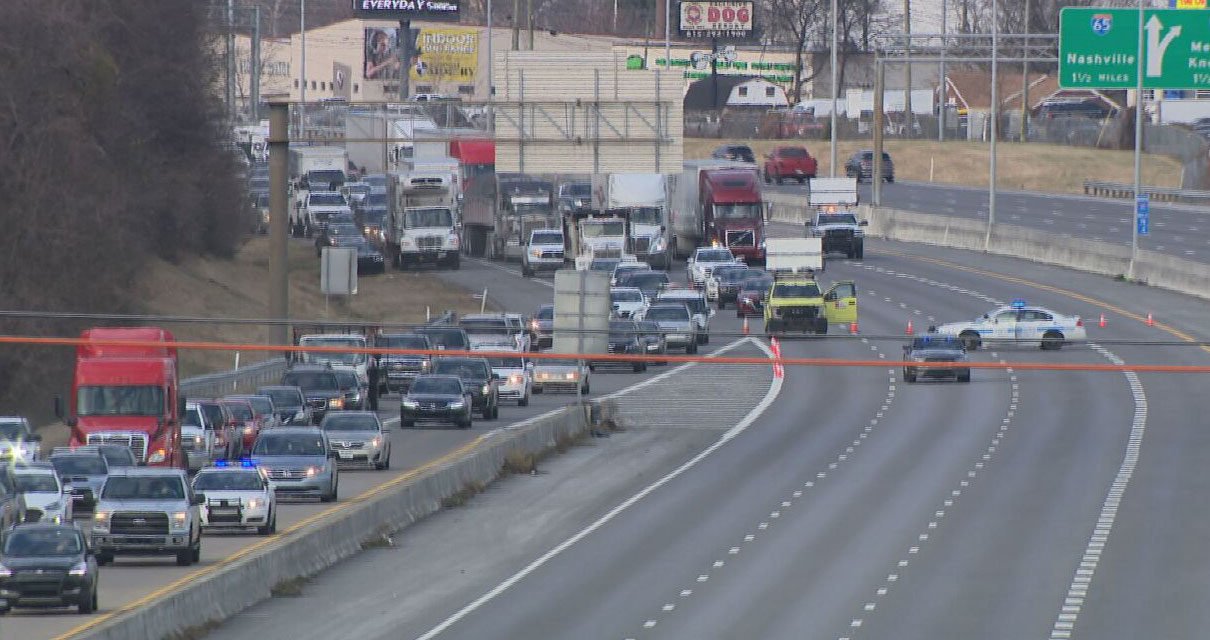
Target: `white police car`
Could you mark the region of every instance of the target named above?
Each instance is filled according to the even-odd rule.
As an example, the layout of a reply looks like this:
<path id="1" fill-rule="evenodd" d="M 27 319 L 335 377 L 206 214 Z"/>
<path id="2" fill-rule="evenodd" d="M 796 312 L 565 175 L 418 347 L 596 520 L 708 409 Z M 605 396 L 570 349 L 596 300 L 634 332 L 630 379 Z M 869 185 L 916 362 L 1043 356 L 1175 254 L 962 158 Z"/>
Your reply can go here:
<path id="1" fill-rule="evenodd" d="M 206 496 L 202 511 L 202 527 L 207 530 L 256 528 L 258 533 L 264 535 L 275 533 L 277 509 L 274 491 L 267 475 L 250 460 L 242 460 L 235 464 L 219 459 L 214 466 L 201 469 L 193 479 L 192 484 L 194 492 Z"/>
<path id="2" fill-rule="evenodd" d="M 1044 350 L 1056 350 L 1068 343 L 1087 340 L 1084 324 L 1080 317 L 1063 315 L 1048 309 L 1029 305 L 1023 300 L 1017 299 L 1007 306 L 1000 307 L 970 322 L 949 323 L 934 327 L 930 327 L 930 331 L 942 335 L 955 336 L 962 339 L 969 352 L 989 343 L 1020 344 L 1039 347 Z"/>

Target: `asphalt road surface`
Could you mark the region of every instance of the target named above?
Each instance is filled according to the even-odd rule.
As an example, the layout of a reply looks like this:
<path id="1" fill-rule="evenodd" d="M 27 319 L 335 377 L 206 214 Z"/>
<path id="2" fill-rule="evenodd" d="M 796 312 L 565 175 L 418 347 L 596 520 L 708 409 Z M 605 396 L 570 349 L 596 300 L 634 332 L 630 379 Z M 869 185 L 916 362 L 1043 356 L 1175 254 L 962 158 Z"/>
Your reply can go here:
<path id="1" fill-rule="evenodd" d="M 747 420 L 695 429 L 649 421 L 553 461 L 537 476 L 506 480 L 463 508 L 443 512 L 399 534 L 394 547 L 363 553 L 314 578 L 299 597 L 272 599 L 235 617 L 210 634 L 216 638 L 768 638 L 1078 638 L 1115 639 L 1203 637 L 1210 621 L 1201 593 L 1210 576 L 1202 550 L 1210 516 L 1201 506 L 1210 484 L 1210 437 L 1197 418 L 1210 410 L 1202 374 L 975 369 L 972 383 L 902 383 L 897 366 L 904 326 L 971 318 L 1016 297 L 1090 319 L 1106 313 L 1108 327 L 1089 326 L 1091 344 L 1050 352 L 1013 347 L 977 351 L 976 362 L 1210 364 L 1210 353 L 1175 336 L 1206 341 L 1204 301 L 1101 277 L 998 257 L 870 240 L 865 262 L 832 261 L 823 280 L 851 278 L 859 282 L 862 336 L 784 341 L 784 355 L 887 360 L 886 367 L 790 367 L 773 403 L 754 405 Z M 736 326 L 734 318 L 720 314 L 720 330 Z M 1157 327 L 1142 321 L 1152 311 Z"/>
<path id="2" fill-rule="evenodd" d="M 1074 237 L 1130 246 L 1134 222 L 1133 200 L 1120 200 L 1082 196 L 1001 190 L 997 192 L 996 222 L 1038 229 L 1061 236 Z M 1152 202 L 1150 206 L 1150 234 L 1139 238 L 1140 248 L 1201 262 L 1210 261 L 1210 207 Z M 988 189 L 913 182 L 883 183 L 882 202 L 884 206 L 915 212 L 988 220 Z M 806 187 L 795 184 L 763 185 L 765 190 L 780 193 L 806 193 Z M 871 184 L 861 184 L 860 189 L 861 202 L 872 202 Z"/>

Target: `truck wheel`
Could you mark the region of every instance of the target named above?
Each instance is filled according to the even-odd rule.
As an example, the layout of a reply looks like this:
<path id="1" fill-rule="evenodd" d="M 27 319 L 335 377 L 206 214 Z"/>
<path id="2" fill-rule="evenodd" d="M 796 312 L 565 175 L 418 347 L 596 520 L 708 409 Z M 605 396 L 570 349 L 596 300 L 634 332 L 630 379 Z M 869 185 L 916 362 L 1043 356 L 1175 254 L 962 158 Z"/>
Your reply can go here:
<path id="1" fill-rule="evenodd" d="M 460 270 L 460 256 L 458 253 L 454 253 L 448 260 L 447 264 L 451 270 Z"/>
<path id="2" fill-rule="evenodd" d="M 523 277 L 530 278 L 528 277 L 533 277 L 534 273 L 532 269 L 526 264 L 522 262 L 521 270 Z"/>
<path id="3" fill-rule="evenodd" d="M 112 563 L 114 559 L 113 555 L 108 553 L 98 553 L 95 555 L 98 566 L 104 566 Z"/>
<path id="4" fill-rule="evenodd" d="M 914 372 L 909 372 L 905 369 L 903 373 L 903 378 L 906 383 L 915 383 L 917 380 L 917 374 Z"/>
<path id="5" fill-rule="evenodd" d="M 192 563 L 200 563 L 201 557 L 201 545 L 200 534 L 199 539 L 197 543 L 191 550 L 191 557 Z"/>
<path id="6" fill-rule="evenodd" d="M 78 613 L 87 615 L 95 612 L 98 607 L 98 597 L 97 588 L 94 582 L 94 587 L 90 594 L 82 596 L 82 597 L 78 604 Z"/>
<path id="7" fill-rule="evenodd" d="M 686 354 L 691 355 L 695 355 L 698 351 L 698 346 L 696 340 L 691 342 L 686 348 Z"/>
<path id="8" fill-rule="evenodd" d="M 192 549 L 186 549 L 176 553 L 176 562 L 177 566 L 188 566 L 192 563 L 193 553 Z"/>
<path id="9" fill-rule="evenodd" d="M 775 180 L 778 185 L 780 185 L 784 184 L 784 178 L 780 175 L 779 175 L 775 177 Z"/>
<path id="10" fill-rule="evenodd" d="M 855 259 L 863 259 L 864 251 L 864 247 L 863 243 L 859 243 L 856 247 L 855 252 Z"/>
<path id="11" fill-rule="evenodd" d="M 959 337 L 962 341 L 967 351 L 974 351 L 980 348 L 981 341 L 979 336 L 976 332 L 970 331 L 960 333 Z"/>

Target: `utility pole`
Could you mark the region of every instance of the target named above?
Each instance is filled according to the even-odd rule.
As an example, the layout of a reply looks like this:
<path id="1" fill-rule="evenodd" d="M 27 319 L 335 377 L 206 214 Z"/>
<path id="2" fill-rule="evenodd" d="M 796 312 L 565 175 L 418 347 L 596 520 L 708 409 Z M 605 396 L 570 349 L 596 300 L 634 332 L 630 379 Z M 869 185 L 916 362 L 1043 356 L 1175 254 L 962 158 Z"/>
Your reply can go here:
<path id="1" fill-rule="evenodd" d="M 301 43 L 300 66 L 300 103 L 298 107 L 299 117 L 298 137 L 305 137 L 305 120 L 306 86 L 307 82 L 306 67 L 306 24 L 305 20 L 306 10 L 306 0 L 300 0 L 300 33 Z"/>
<path id="2" fill-rule="evenodd" d="M 493 46 L 494 34 L 493 5 L 492 0 L 487 0 L 487 25 L 486 29 L 487 75 L 487 100 L 488 104 L 487 123 L 487 128 L 489 132 L 494 130 L 494 116 L 492 106 L 494 95 L 493 87 L 494 83 L 494 57 Z"/>
<path id="3" fill-rule="evenodd" d="M 914 132 L 912 124 L 913 118 L 911 88 L 912 90 L 911 41 L 911 0 L 904 0 L 904 29 L 907 36 L 906 41 L 904 77 L 905 75 L 905 92 L 904 109 L 905 137 L 912 138 Z"/>
<path id="4" fill-rule="evenodd" d="M 253 11 L 252 38 L 250 46 L 250 59 L 249 96 L 250 102 L 248 112 L 253 123 L 260 123 L 259 105 L 260 101 L 261 50 L 261 18 L 259 5 L 253 5 Z"/>
<path id="5" fill-rule="evenodd" d="M 512 50 L 515 51 L 519 50 L 520 44 L 520 17 L 519 15 L 521 7 L 520 0 L 514 0 L 513 14 L 512 19 Z"/>
<path id="6" fill-rule="evenodd" d="M 412 37 L 410 20 L 404 19 L 399 22 L 398 46 L 400 63 L 399 92 L 399 101 L 407 101 L 410 93 L 410 74 L 412 55 Z"/>
<path id="7" fill-rule="evenodd" d="M 1133 280 L 1139 248 L 1138 240 L 1139 234 L 1139 197 L 1141 193 L 1141 159 L 1143 132 L 1143 76 L 1144 68 L 1143 63 L 1144 55 L 1144 0 L 1138 0 L 1138 21 L 1139 29 L 1137 41 L 1137 55 L 1135 99 L 1135 117 L 1133 174 L 1132 227 L 1131 257 L 1128 266 L 1127 279 Z"/>
<path id="8" fill-rule="evenodd" d="M 939 68 L 939 84 L 938 127 L 938 142 L 944 141 L 945 129 L 946 111 L 948 100 L 948 84 L 946 78 L 946 66 L 945 59 L 947 44 L 946 36 L 947 20 L 947 0 L 942 0 L 941 25 L 941 46 Z"/>
<path id="9" fill-rule="evenodd" d="M 1023 41 L 1022 80 L 1021 103 L 1020 114 L 1021 120 L 1019 136 L 1019 142 L 1026 143 L 1026 135 L 1028 110 L 1029 82 L 1028 76 L 1029 54 L 1029 42 L 1027 36 Z M 1030 34 L 1030 0 L 1025 0 L 1024 34 Z"/>
<path id="10" fill-rule="evenodd" d="M 876 64 L 875 86 L 873 100 L 873 156 L 871 164 L 871 182 L 873 205 L 881 206 L 883 170 L 884 129 L 885 125 L 884 114 L 885 75 L 886 63 L 880 59 Z"/>
<path id="11" fill-rule="evenodd" d="M 526 15 L 528 35 L 528 50 L 532 51 L 534 48 L 534 38 L 533 15 L 532 11 L 533 9 L 533 0 L 526 0 Z"/>
<path id="12" fill-rule="evenodd" d="M 831 92 L 830 135 L 830 177 L 835 178 L 837 174 L 838 157 L 837 152 L 837 94 L 839 90 L 838 83 L 838 5 L 837 0 L 831 0 L 831 45 L 830 68 Z"/>
<path id="13" fill-rule="evenodd" d="M 995 222 L 996 202 L 996 174 L 999 103 L 998 70 L 997 58 L 998 54 L 998 6 L 996 0 L 992 0 L 991 91 L 991 98 L 990 111 L 991 115 L 990 128 L 989 179 L 989 190 L 988 223 L 986 233 L 984 250 L 988 251 L 993 226 Z"/>
<path id="14" fill-rule="evenodd" d="M 236 76 L 234 22 L 234 0 L 227 0 L 226 15 L 227 28 L 226 49 L 226 95 L 225 95 L 228 125 L 233 125 L 235 121 L 235 90 Z"/>
<path id="15" fill-rule="evenodd" d="M 269 288 L 269 317 L 276 321 L 288 320 L 288 291 L 288 196 L 287 192 L 290 106 L 288 100 L 274 100 L 270 104 L 270 127 L 268 143 L 270 179 Z M 289 328 L 281 322 L 270 325 L 269 331 L 269 344 L 288 345 Z"/>

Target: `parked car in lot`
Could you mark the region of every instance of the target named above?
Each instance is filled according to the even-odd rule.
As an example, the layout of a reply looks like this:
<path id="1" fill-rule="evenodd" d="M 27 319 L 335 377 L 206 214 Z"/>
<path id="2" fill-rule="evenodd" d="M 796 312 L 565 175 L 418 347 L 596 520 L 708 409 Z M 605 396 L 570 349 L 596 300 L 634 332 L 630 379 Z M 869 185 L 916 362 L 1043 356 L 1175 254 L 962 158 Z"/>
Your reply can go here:
<path id="1" fill-rule="evenodd" d="M 307 404 L 301 388 L 294 386 L 271 385 L 259 387 L 256 395 L 268 396 L 272 401 L 280 425 L 307 424 L 312 424 L 312 410 Z"/>
<path id="2" fill-rule="evenodd" d="M 228 461 L 219 461 L 216 466 L 203 469 L 193 478 L 192 485 L 194 492 L 205 496 L 205 502 L 201 511 L 203 528 L 207 530 L 226 530 L 255 528 L 258 534 L 265 535 L 276 533 L 277 506 L 275 494 L 265 472 L 253 464 L 233 464 Z"/>
<path id="3" fill-rule="evenodd" d="M 337 500 L 339 484 L 339 475 L 334 459 L 336 455 L 331 448 L 325 433 L 317 427 L 283 427 L 262 433 L 252 448 L 253 459 L 263 468 L 277 495 L 316 496 L 322 502 L 331 502 Z"/>
<path id="4" fill-rule="evenodd" d="M 711 157 L 717 159 L 723 159 L 744 162 L 755 163 L 755 155 L 752 149 L 748 145 L 727 144 L 715 148 L 711 153 Z"/>
<path id="5" fill-rule="evenodd" d="M 775 182 L 781 185 L 786 178 L 796 180 L 801 184 L 805 184 L 807 180 L 815 178 L 817 173 L 817 162 L 804 146 L 782 146 L 774 148 L 765 158 L 763 165 L 763 176 L 766 183 Z"/>
<path id="6" fill-rule="evenodd" d="M 443 357 L 435 360 L 432 367 L 433 374 L 457 375 L 462 380 L 464 385 L 471 389 L 473 404 L 473 410 L 478 412 L 486 420 L 493 420 L 499 417 L 498 377 L 493 373 L 489 363 L 485 358 L 461 357 Z"/>
<path id="7" fill-rule="evenodd" d="M 416 378 L 406 395 L 401 398 L 400 417 L 402 428 L 414 428 L 418 422 L 449 422 L 461 428 L 470 428 L 473 422 L 472 417 L 473 395 L 459 376 L 427 374 Z"/>
<path id="8" fill-rule="evenodd" d="M 22 524 L 0 535 L 0 604 L 0 614 L 8 613 L 12 607 L 44 607 L 75 606 L 80 614 L 94 613 L 98 607 L 98 561 L 94 556 L 82 531 L 69 522 L 64 524 L 39 523 L 35 524 Z"/>
<path id="9" fill-rule="evenodd" d="M 356 463 L 371 466 L 376 469 L 381 470 L 390 468 L 391 448 L 390 431 L 384 426 L 376 413 L 371 411 L 347 411 L 327 414 L 320 424 L 320 429 L 326 433 L 331 447 L 335 453 L 337 462 Z"/>
<path id="10" fill-rule="evenodd" d="M 96 549 L 98 565 L 106 565 L 118 555 L 148 556 L 175 555 L 177 565 L 186 566 L 201 561 L 201 506 L 204 502 L 204 495 L 194 494 L 184 471 L 167 468 L 137 467 L 113 470 L 104 483 L 93 518 L 91 540 Z"/>
<path id="11" fill-rule="evenodd" d="M 845 177 L 856 178 L 858 182 L 872 181 L 874 152 L 868 149 L 856 152 L 845 162 Z M 894 164 L 889 153 L 883 151 L 882 156 L 882 179 L 889 183 L 894 181 Z"/>
<path id="12" fill-rule="evenodd" d="M 73 516 L 71 493 L 67 492 L 56 471 L 48 462 L 17 463 L 11 470 L 15 492 L 23 498 L 25 507 L 24 522 L 45 522 L 54 524 L 71 523 Z"/>

